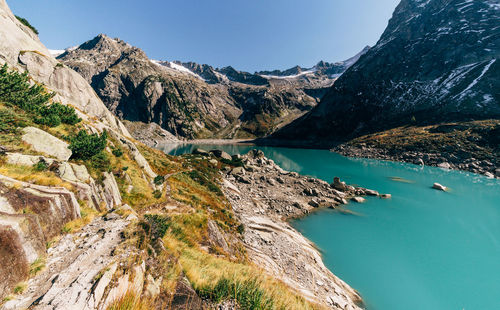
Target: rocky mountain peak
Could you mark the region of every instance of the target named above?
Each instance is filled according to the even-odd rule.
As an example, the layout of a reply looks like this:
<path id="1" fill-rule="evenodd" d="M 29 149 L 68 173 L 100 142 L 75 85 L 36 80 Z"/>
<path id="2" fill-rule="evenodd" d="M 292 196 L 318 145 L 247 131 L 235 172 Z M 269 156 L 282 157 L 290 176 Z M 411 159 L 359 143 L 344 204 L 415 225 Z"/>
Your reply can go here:
<path id="1" fill-rule="evenodd" d="M 313 111 L 278 134 L 280 138 L 287 137 L 339 141 L 363 134 L 408 124 L 411 120 L 421 123 L 431 123 L 500 117 L 500 61 L 500 39 L 499 35 L 500 5 L 497 0 L 403 0 L 396 9 L 386 29 L 375 47 L 370 49 L 341 76 L 321 102 Z"/>

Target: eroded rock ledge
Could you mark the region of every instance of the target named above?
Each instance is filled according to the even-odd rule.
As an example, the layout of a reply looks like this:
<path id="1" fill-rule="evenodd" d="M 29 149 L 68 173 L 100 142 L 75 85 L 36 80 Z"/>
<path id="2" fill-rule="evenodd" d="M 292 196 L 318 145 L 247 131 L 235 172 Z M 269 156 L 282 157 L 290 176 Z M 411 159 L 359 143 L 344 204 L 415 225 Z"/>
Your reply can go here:
<path id="1" fill-rule="evenodd" d="M 271 160 L 266 158 L 261 151 L 254 150 L 241 158 L 246 168 L 238 167 L 224 173 L 223 178 L 224 190 L 244 228 L 243 239 L 251 260 L 271 274 L 283 281 L 311 301 L 328 306 L 333 309 L 361 309 L 363 304 L 362 299 L 357 292 L 326 268 L 318 251 L 313 244 L 288 224 L 287 220 L 296 217 L 300 217 L 320 207 L 337 208 L 352 198 L 367 194 L 378 195 L 375 191 L 349 186 L 337 179 L 335 183 L 331 185 L 324 181 L 299 175 L 297 173 L 284 171 Z"/>

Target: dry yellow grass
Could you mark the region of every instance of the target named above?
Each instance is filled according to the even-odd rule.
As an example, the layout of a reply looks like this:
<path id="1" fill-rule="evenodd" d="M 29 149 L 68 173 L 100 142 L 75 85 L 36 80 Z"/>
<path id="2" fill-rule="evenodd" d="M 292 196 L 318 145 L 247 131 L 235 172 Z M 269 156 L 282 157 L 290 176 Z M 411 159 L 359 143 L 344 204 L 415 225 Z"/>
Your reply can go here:
<path id="1" fill-rule="evenodd" d="M 67 223 L 63 226 L 62 231 L 62 232 L 66 233 L 70 233 L 75 232 L 79 230 L 83 227 L 91 222 L 96 216 L 101 215 L 95 209 L 87 207 L 86 205 L 80 207 L 80 213 L 81 217 Z"/>
<path id="2" fill-rule="evenodd" d="M 234 283 L 253 283 L 265 296 L 273 301 L 273 309 L 288 309 L 292 310 L 297 309 L 325 309 L 320 306 L 307 301 L 283 283 L 265 274 L 262 270 L 250 263 L 238 263 L 229 261 L 223 258 L 213 256 L 194 247 L 189 247 L 183 244 L 176 239 L 167 235 L 163 240 L 168 251 L 179 257 L 178 261 L 183 271 L 196 291 L 208 291 L 215 288 L 222 279 L 228 280 Z"/>
<path id="3" fill-rule="evenodd" d="M 74 191 L 74 187 L 69 183 L 64 181 L 58 177 L 55 173 L 48 171 L 41 171 L 43 172 L 35 171 L 32 167 L 26 166 L 6 164 L 2 164 L 0 167 L 0 174 L 13 178 L 17 180 L 31 183 L 44 186 L 63 187 L 71 191 Z"/>
<path id="4" fill-rule="evenodd" d="M 151 300 L 144 299 L 136 295 L 136 293 L 132 291 L 127 291 L 127 293 L 107 307 L 107 310 L 149 310 L 154 309 L 154 304 Z"/>

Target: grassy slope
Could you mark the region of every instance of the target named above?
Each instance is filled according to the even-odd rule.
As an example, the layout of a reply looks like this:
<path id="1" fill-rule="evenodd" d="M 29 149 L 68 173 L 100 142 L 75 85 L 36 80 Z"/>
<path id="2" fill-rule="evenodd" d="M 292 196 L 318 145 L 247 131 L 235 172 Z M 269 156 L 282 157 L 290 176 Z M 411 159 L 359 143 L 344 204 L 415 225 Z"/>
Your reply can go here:
<path id="1" fill-rule="evenodd" d="M 420 127 L 418 126 L 411 126 L 401 127 L 377 133 L 364 136 L 355 139 L 345 144 L 349 146 L 366 146 L 386 150 L 392 154 L 397 154 L 403 152 L 444 153 L 451 153 L 464 158 L 475 158 L 479 160 L 488 160 L 494 163 L 500 161 L 500 120 L 485 120 L 483 121 L 477 121 L 436 125 Z"/>

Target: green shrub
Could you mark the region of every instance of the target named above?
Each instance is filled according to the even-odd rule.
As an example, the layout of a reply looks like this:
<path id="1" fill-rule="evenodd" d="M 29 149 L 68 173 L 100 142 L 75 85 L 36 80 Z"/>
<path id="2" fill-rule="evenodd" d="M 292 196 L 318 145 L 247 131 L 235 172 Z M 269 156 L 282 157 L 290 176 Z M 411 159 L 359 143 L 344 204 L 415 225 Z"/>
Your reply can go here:
<path id="1" fill-rule="evenodd" d="M 96 134 L 89 134 L 84 130 L 80 130 L 77 135 L 70 138 L 70 143 L 69 148 L 73 153 L 71 158 L 77 159 L 88 160 L 102 152 L 106 148 L 108 135 L 105 131 L 100 135 Z"/>
<path id="2" fill-rule="evenodd" d="M 267 296 L 264 291 L 260 288 L 258 280 L 247 280 L 242 282 L 235 280 L 230 280 L 226 278 L 221 278 L 214 287 L 205 287 L 198 290 L 199 295 L 202 297 L 207 298 L 217 303 L 230 299 L 235 300 L 242 309 L 254 310 L 275 309 L 273 299 Z"/>
<path id="3" fill-rule="evenodd" d="M 67 106 L 57 102 L 47 106 L 43 106 L 39 109 L 39 113 L 41 117 L 58 117 L 61 123 L 72 125 L 78 124 L 81 120 L 77 115 L 75 110 L 73 107 Z"/>
<path id="4" fill-rule="evenodd" d="M 42 158 L 40 158 L 39 162 L 32 166 L 35 171 L 41 172 L 42 171 L 46 171 L 48 168 L 49 167 L 46 161 Z"/>
<path id="5" fill-rule="evenodd" d="M 154 180 L 154 184 L 159 186 L 159 185 L 163 184 L 165 180 L 164 176 L 159 175 L 155 177 Z"/>
<path id="6" fill-rule="evenodd" d="M 105 153 L 101 151 L 101 152 L 95 155 L 90 158 L 90 163 L 92 167 L 96 170 L 101 171 L 108 171 L 111 164 L 109 158 L 106 153 Z"/>
<path id="7" fill-rule="evenodd" d="M 24 25 L 31 29 L 34 33 L 38 35 L 39 33 L 37 29 L 29 23 L 26 19 L 16 15 L 15 17 Z"/>
<path id="8" fill-rule="evenodd" d="M 158 190 L 155 190 L 153 193 L 153 197 L 156 199 L 160 199 L 162 195 L 162 192 Z"/>
<path id="9" fill-rule="evenodd" d="M 244 226 L 245 225 L 241 224 L 237 226 L 237 231 L 239 234 L 243 234 L 245 230 Z"/>
<path id="10" fill-rule="evenodd" d="M 0 101 L 10 107 L 15 106 L 30 114 L 36 123 L 51 127 L 55 127 L 62 123 L 74 125 L 82 120 L 78 117 L 74 108 L 57 103 L 48 104 L 55 94 L 46 91 L 42 84 L 31 84 L 27 73 L 22 74 L 16 71 L 10 71 L 5 63 L 0 69 Z"/>
<path id="11" fill-rule="evenodd" d="M 117 157 L 121 157 L 123 155 L 123 151 L 119 148 L 115 148 L 112 150 L 112 154 Z"/>

